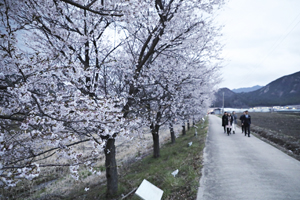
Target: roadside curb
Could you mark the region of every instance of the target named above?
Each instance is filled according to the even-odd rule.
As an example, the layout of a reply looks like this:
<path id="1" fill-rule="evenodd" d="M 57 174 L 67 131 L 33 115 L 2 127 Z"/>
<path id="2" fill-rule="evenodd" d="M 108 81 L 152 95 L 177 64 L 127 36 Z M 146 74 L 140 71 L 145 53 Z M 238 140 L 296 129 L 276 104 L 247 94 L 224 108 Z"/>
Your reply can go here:
<path id="1" fill-rule="evenodd" d="M 206 146 L 208 138 L 209 132 L 209 128 L 210 124 L 208 124 L 207 134 L 206 137 L 205 142 L 205 146 L 203 150 L 203 166 L 201 170 L 201 177 L 200 177 L 198 190 L 196 200 L 200 200 L 203 199 L 204 192 L 204 188 L 203 188 L 205 180 L 204 176 L 204 172 L 205 164 L 207 161 L 207 148 Z M 208 119 L 209 121 L 209 116 Z"/>

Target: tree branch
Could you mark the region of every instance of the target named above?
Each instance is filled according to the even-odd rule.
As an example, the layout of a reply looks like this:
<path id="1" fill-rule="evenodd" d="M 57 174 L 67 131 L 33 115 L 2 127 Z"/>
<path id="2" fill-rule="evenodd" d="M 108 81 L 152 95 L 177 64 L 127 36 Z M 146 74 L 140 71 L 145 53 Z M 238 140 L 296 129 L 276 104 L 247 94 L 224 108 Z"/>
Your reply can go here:
<path id="1" fill-rule="evenodd" d="M 90 5 L 86 6 L 84 6 L 75 2 L 71 0 L 61 0 L 61 1 L 79 8 L 84 10 L 89 11 L 93 13 L 98 14 L 104 16 L 115 16 L 119 17 L 123 16 L 123 14 L 113 13 L 116 12 L 121 12 L 119 11 L 108 10 L 98 11 L 94 10 L 90 8 Z M 105 13 L 106 12 L 108 13 Z"/>

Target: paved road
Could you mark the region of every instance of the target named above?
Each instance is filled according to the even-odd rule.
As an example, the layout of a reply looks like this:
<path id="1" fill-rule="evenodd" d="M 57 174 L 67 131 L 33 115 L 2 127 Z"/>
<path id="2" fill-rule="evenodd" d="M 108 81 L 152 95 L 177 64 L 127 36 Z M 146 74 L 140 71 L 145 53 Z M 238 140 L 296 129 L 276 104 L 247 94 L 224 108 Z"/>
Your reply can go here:
<path id="1" fill-rule="evenodd" d="M 240 128 L 237 128 L 237 133 L 229 136 L 223 133 L 223 129 L 220 118 L 210 114 L 209 121 L 210 124 L 204 154 L 204 161 L 203 174 L 200 182 L 200 186 L 198 191 L 197 200 L 289 200 L 300 200 L 300 162 L 277 149 L 253 136 L 249 137 L 245 137 Z"/>

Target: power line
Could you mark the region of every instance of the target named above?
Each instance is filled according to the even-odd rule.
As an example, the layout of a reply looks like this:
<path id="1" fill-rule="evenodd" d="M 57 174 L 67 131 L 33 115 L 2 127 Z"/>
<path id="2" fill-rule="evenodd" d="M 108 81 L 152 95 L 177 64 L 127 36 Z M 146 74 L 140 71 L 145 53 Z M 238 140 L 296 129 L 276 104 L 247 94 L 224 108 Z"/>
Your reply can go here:
<path id="1" fill-rule="evenodd" d="M 265 61 L 272 52 L 284 41 L 287 37 L 297 26 L 300 22 L 300 19 L 292 28 L 287 34 L 283 35 L 281 35 L 281 37 L 277 39 L 277 40 L 272 47 L 272 48 L 269 52 L 260 63 L 261 64 Z M 287 28 L 288 31 L 289 28 L 300 15 L 300 12 L 289 25 Z M 279 40 L 279 44 L 278 42 Z"/>

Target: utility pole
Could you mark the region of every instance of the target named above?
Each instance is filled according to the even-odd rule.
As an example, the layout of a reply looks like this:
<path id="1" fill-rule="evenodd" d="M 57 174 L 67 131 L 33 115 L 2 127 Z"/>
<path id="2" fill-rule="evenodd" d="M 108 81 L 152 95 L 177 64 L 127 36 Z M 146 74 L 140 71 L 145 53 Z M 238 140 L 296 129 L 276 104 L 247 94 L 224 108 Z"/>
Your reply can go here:
<path id="1" fill-rule="evenodd" d="M 223 94 L 223 101 L 222 114 L 224 114 L 224 91 Z"/>

